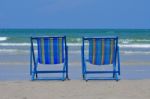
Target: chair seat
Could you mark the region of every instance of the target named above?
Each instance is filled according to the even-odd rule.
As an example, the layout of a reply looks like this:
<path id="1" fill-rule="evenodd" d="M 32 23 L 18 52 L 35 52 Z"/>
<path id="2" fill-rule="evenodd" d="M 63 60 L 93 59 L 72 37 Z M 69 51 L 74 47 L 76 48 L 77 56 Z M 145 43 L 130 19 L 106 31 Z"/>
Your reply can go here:
<path id="1" fill-rule="evenodd" d="M 68 48 L 66 44 L 66 38 L 65 36 L 63 37 L 31 37 L 31 48 L 30 65 L 30 73 L 32 76 L 31 80 L 35 80 L 35 76 L 36 76 L 36 80 L 39 79 L 38 76 L 38 74 L 51 73 L 61 73 L 62 75 L 61 79 L 59 80 L 63 80 L 68 79 Z M 63 69 L 61 70 L 41 70 L 38 68 L 37 68 L 39 64 L 48 65 L 52 65 L 56 67 L 59 67 L 56 65 L 62 65 L 63 63 Z M 38 46 L 34 46 L 33 43 L 34 41 L 37 45 Z M 37 54 L 35 50 L 37 49 Z M 33 60 L 33 65 L 32 63 Z"/>
<path id="2" fill-rule="evenodd" d="M 118 37 L 114 37 L 115 36 L 111 37 L 83 37 L 82 42 L 81 53 L 82 59 L 81 57 L 82 61 L 82 69 L 83 79 L 86 80 L 91 80 L 86 76 L 89 74 L 93 74 L 102 73 L 100 74 L 104 73 L 104 74 L 108 73 L 113 75 L 111 79 L 119 80 L 118 79 L 118 75 L 120 75 L 120 61 L 119 50 L 118 41 Z M 112 70 L 107 70 L 109 71 L 103 70 L 103 71 L 98 70 L 93 71 L 90 69 L 87 70 L 87 66 L 86 62 L 87 62 L 93 65 L 100 66 L 111 66 L 113 67 Z M 88 43 L 88 57 L 87 60 L 84 53 L 85 47 L 85 42 Z M 94 80 L 94 78 L 91 79 Z"/>

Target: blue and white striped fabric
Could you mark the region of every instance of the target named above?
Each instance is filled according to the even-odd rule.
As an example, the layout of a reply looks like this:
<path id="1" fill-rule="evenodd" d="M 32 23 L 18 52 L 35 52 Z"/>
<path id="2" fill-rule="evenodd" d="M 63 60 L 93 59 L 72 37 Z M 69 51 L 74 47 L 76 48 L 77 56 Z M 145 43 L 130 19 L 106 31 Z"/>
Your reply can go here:
<path id="1" fill-rule="evenodd" d="M 42 64 L 59 64 L 64 62 L 64 53 L 65 43 L 65 39 L 62 37 L 57 37 L 51 38 L 53 37 L 48 38 L 40 37 L 42 38 L 38 38 L 37 41 L 38 49 L 37 47 L 38 51 L 38 62 Z"/>
<path id="2" fill-rule="evenodd" d="M 109 38 L 91 38 L 93 39 L 89 39 L 89 62 L 92 64 L 98 65 L 113 64 L 115 52 L 116 44 L 116 40 L 112 38 L 113 39 Z"/>

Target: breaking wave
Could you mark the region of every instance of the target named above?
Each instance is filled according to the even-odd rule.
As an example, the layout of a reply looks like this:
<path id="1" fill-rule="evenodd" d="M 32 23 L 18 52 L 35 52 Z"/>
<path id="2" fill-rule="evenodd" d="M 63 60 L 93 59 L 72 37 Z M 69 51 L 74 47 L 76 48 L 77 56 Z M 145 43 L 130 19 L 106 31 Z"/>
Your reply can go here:
<path id="1" fill-rule="evenodd" d="M 6 41 L 8 38 L 9 37 L 0 37 L 0 41 Z"/>

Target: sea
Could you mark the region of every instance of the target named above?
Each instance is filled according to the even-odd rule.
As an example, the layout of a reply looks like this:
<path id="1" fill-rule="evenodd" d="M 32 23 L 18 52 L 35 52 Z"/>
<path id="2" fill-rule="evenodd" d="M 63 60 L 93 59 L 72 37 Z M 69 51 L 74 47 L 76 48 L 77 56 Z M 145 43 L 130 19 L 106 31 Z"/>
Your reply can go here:
<path id="1" fill-rule="evenodd" d="M 150 54 L 150 29 L 0 29 L 0 54 L 3 53 L 25 53 L 29 52 L 28 46 L 29 48 L 30 46 L 30 37 L 39 36 L 66 36 L 67 38 L 67 44 L 69 47 L 80 46 L 81 46 L 82 42 L 82 37 L 91 37 L 110 36 L 118 36 L 119 38 L 119 45 L 121 49 L 121 53 L 128 54 Z"/>

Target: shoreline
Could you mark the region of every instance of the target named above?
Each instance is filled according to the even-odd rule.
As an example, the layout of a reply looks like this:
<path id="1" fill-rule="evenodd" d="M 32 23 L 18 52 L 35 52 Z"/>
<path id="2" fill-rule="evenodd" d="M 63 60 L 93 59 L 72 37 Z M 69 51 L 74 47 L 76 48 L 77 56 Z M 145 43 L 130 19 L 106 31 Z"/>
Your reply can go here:
<path id="1" fill-rule="evenodd" d="M 7 80 L 5 81 L 14 80 L 30 80 L 29 70 L 30 62 L 30 54 L 28 53 L 10 53 L 4 54 L 6 53 L 0 53 L 1 57 L 0 58 L 0 81 Z M 149 58 L 150 60 L 150 55 L 148 54 L 129 54 L 119 53 L 121 54 L 120 59 L 121 57 L 121 79 L 126 80 L 131 80 L 138 79 L 136 80 L 146 79 L 150 79 L 150 63 Z M 71 47 L 69 50 L 69 63 L 68 61 L 69 67 L 69 76 L 70 76 L 72 80 L 78 80 L 82 79 L 81 76 L 81 53 L 70 53 L 70 51 L 75 50 L 79 50 L 79 48 L 74 47 L 76 48 Z M 93 67 L 95 69 L 100 67 L 101 69 L 101 66 L 90 66 Z M 43 66 L 47 69 L 50 67 L 48 67 Z M 28 52 L 30 51 L 28 48 Z M 104 69 L 103 66 L 102 69 Z M 26 49 L 27 51 L 27 48 Z"/>

